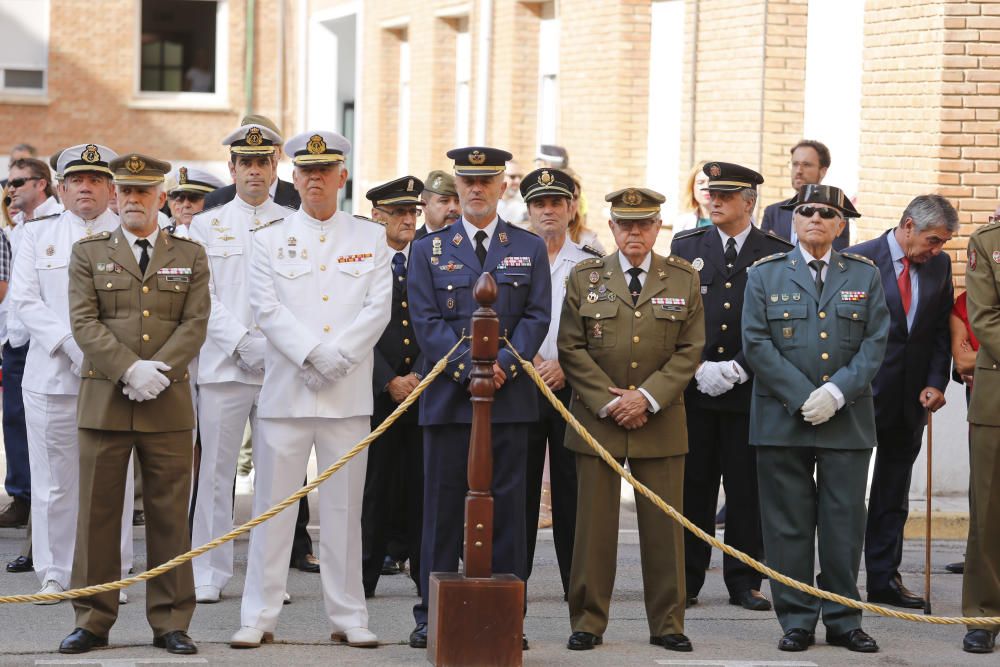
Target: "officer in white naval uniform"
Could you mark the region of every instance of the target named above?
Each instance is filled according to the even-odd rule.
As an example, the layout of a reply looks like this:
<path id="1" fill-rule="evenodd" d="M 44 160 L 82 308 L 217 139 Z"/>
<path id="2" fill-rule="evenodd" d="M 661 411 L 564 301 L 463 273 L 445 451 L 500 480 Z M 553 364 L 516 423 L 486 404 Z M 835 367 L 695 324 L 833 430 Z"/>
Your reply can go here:
<path id="1" fill-rule="evenodd" d="M 106 207 L 113 185 L 109 162 L 118 156 L 104 145 L 84 144 L 65 149 L 57 162 L 67 209 L 57 217 L 24 224 L 14 262 L 10 298 L 18 319 L 31 338 L 22 385 L 32 478 L 32 524 L 34 568 L 45 593 L 60 592 L 69 587 L 74 551 L 78 507 L 79 451 L 77 423 L 77 398 L 83 354 L 72 335 L 69 318 L 68 291 L 68 263 L 73 243 L 88 235 L 115 230 L 120 219 Z M 122 574 L 126 574 L 132 563 L 132 485 L 128 485 L 121 529 Z"/>
<path id="2" fill-rule="evenodd" d="M 380 225 L 337 210 L 338 191 L 346 184 L 347 172 L 343 162 L 351 144 L 336 132 L 309 131 L 289 139 L 284 149 L 294 162 L 293 182 L 303 201 L 300 209 L 284 220 L 255 231 L 250 286 L 254 319 L 267 339 L 264 379 L 258 405 L 258 435 L 253 442 L 257 474 L 254 513 L 260 513 L 298 488 L 314 445 L 320 469 L 328 467 L 369 433 L 372 410 L 373 350 L 390 318 L 392 285 L 385 231 Z M 321 531 L 320 563 L 325 605 L 333 632 L 330 638 L 354 646 L 377 646 L 377 637 L 367 629 L 368 617 L 362 582 L 361 510 L 367 459 L 365 450 L 319 488 Z M 285 588 L 295 514 L 287 510 L 252 531 L 240 627 L 231 640 L 232 647 L 255 647 L 272 638 Z"/>
<path id="3" fill-rule="evenodd" d="M 205 246 L 211 270 L 210 290 L 212 305 L 207 337 L 198 359 L 197 381 L 198 425 L 202 447 L 192 530 L 192 543 L 199 546 L 231 530 L 233 523 L 233 486 L 239 450 L 247 421 L 255 422 L 255 408 L 263 379 L 265 338 L 256 328 L 250 308 L 249 277 L 253 230 L 289 215 L 292 211 L 273 202 L 268 189 L 277 166 L 276 149 L 282 138 L 264 126 L 241 126 L 222 142 L 230 147 L 230 168 L 237 194 L 229 203 L 196 214 L 190 226 L 190 237 Z M 233 575 L 233 542 L 229 542 L 193 560 L 196 599 L 200 603 L 219 602 L 221 591 Z"/>

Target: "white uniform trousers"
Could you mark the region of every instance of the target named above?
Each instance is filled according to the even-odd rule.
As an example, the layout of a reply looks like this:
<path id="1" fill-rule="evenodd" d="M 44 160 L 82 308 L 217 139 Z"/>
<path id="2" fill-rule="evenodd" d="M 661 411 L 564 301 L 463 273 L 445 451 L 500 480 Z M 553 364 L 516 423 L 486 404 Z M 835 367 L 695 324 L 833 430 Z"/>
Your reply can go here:
<path id="1" fill-rule="evenodd" d="M 319 487 L 319 511 L 321 527 L 319 556 L 325 607 L 334 632 L 369 625 L 362 581 L 361 513 L 367 460 L 366 449 Z M 301 487 L 310 453 L 315 443 L 318 468 L 323 471 L 370 433 L 370 419 L 367 415 L 347 418 L 316 418 L 258 419 L 253 448 L 255 478 L 254 515 L 260 514 Z M 249 548 L 247 573 L 241 611 L 241 624 L 267 632 L 274 632 L 286 588 L 297 506 L 293 505 L 252 531 Z"/>
<path id="2" fill-rule="evenodd" d="M 233 489 L 239 450 L 242 443 L 247 421 L 255 422 L 255 405 L 261 386 L 236 382 L 223 382 L 198 385 L 198 424 L 201 440 L 201 456 L 192 526 L 192 546 L 201 546 L 233 529 Z M 233 542 L 231 541 L 194 559 L 193 564 L 195 587 L 210 585 L 222 589 L 233 576 Z"/>
<path id="3" fill-rule="evenodd" d="M 29 462 L 31 473 L 31 514 L 34 569 L 41 583 L 54 579 L 65 589 L 69 588 L 75 545 L 76 528 L 79 504 L 79 448 L 77 424 L 77 395 L 41 394 L 26 389 L 22 391 L 29 450 Z M 131 568 L 133 559 L 132 520 L 134 501 L 133 463 L 130 459 L 122 516 L 121 537 L 121 561 L 123 578 Z"/>

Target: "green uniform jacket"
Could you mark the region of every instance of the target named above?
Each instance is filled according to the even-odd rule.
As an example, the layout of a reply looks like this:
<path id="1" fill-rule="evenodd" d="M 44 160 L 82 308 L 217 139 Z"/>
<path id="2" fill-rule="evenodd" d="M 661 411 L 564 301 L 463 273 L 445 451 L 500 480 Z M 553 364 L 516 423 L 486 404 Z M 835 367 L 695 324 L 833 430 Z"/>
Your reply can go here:
<path id="1" fill-rule="evenodd" d="M 573 388 L 572 413 L 605 448 L 616 457 L 649 458 L 683 455 L 687 452 L 687 436 L 683 394 L 700 361 L 705 338 L 704 321 L 698 274 L 684 259 L 652 254 L 651 265 L 637 303 L 634 308 L 617 253 L 577 264 L 568 277 L 558 336 L 559 360 L 569 385 Z M 643 427 L 630 431 L 618 426 L 612 417 L 598 418 L 598 412 L 614 398 L 607 388 L 645 389 L 661 407 Z M 578 453 L 595 455 L 592 449 L 569 426 L 565 446 Z"/>
<path id="2" fill-rule="evenodd" d="M 870 260 L 857 255 L 832 253 L 822 296 L 818 296 L 811 273 L 798 247 L 788 252 L 765 258 L 750 268 L 743 309 L 743 351 L 755 375 L 750 417 L 750 443 L 756 445 L 818 447 L 840 449 L 859 449 L 875 447 L 875 425 L 871 383 L 880 367 L 884 356 L 890 321 L 878 270 Z M 812 391 L 830 381 L 843 393 L 846 403 L 828 422 L 814 427 L 803 419 L 800 410 Z"/>
<path id="3" fill-rule="evenodd" d="M 1000 426 L 1000 294 L 997 289 L 1000 282 L 1000 224 L 993 223 L 977 229 L 970 237 L 968 249 L 968 264 L 966 275 L 967 302 L 970 325 L 980 343 L 975 370 L 975 383 L 967 418 L 970 423 L 991 426 Z"/>
<path id="4" fill-rule="evenodd" d="M 70 267 L 69 304 L 73 336 L 85 354 L 78 404 L 78 427 L 116 431 L 161 432 L 188 430 L 195 427 L 188 365 L 198 354 L 205 339 L 210 308 L 209 269 L 204 248 L 196 242 L 172 236 L 161 230 L 144 278 L 141 273 L 134 255 L 120 229 L 82 239 L 74 245 Z M 138 359 L 153 359 L 166 363 L 172 369 L 165 373 L 172 383 L 151 401 L 133 402 L 122 393 L 121 377 Z"/>

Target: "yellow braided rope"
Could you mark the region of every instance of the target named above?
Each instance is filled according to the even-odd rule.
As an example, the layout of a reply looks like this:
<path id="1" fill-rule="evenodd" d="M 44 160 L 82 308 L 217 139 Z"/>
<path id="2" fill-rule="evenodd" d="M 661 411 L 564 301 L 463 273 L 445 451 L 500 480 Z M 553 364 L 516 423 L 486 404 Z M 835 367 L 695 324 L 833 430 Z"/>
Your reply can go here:
<path id="1" fill-rule="evenodd" d="M 260 515 L 225 534 L 199 547 L 193 549 L 139 575 L 113 582 L 55 593 L 4 596 L 0 597 L 0 604 L 19 603 L 42 601 L 58 601 L 118 590 L 156 577 L 204 553 L 232 540 L 271 518 L 298 501 L 325 481 L 378 438 L 412 405 L 431 382 L 444 370 L 451 356 L 463 341 L 468 340 L 469 336 L 463 336 L 420 382 L 417 386 L 378 427 L 314 479 L 287 498 Z"/>
<path id="2" fill-rule="evenodd" d="M 637 491 L 648 499 L 662 511 L 700 539 L 749 566 L 773 580 L 802 592 L 849 607 L 889 617 L 915 622 L 946 625 L 965 625 L 980 626 L 1000 624 L 1000 617 L 944 617 L 903 612 L 849 598 L 817 588 L 790 578 L 759 562 L 746 554 L 723 543 L 694 524 L 647 487 L 633 477 L 578 421 L 546 385 L 532 364 L 523 358 L 508 340 L 504 339 L 508 348 L 551 404 L 596 453 Z"/>

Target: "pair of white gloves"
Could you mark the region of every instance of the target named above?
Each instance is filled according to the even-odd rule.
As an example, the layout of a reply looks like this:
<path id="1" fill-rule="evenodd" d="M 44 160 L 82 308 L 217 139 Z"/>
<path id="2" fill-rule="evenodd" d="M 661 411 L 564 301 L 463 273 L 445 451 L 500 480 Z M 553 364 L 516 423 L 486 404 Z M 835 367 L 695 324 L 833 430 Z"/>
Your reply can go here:
<path id="1" fill-rule="evenodd" d="M 138 360 L 131 365 L 121 377 L 125 385 L 123 392 L 129 399 L 138 402 L 154 399 L 171 383 L 164 373 L 170 371 L 171 367 L 163 362 L 152 360 Z M 72 373 L 79 375 L 84 359 L 84 355 L 81 349 L 72 336 L 65 339 L 60 346 L 61 351 L 69 357 Z"/>
<path id="2" fill-rule="evenodd" d="M 242 370 L 251 374 L 263 374 L 265 363 L 264 359 L 266 344 L 266 339 L 261 335 L 255 335 L 247 332 L 236 346 L 235 355 L 235 363 Z"/>
<path id="3" fill-rule="evenodd" d="M 299 373 L 300 377 L 311 391 L 317 392 L 324 388 L 332 382 L 345 376 L 350 369 L 351 365 L 348 359 L 344 357 L 332 342 L 325 342 L 318 345 L 307 355 L 303 369 Z"/>
<path id="4" fill-rule="evenodd" d="M 695 378 L 698 390 L 712 397 L 717 397 L 727 392 L 747 378 L 740 372 L 738 365 L 734 360 L 713 362 L 707 360 L 700 365 L 695 374 Z"/>

